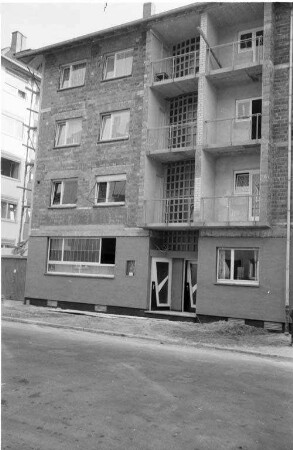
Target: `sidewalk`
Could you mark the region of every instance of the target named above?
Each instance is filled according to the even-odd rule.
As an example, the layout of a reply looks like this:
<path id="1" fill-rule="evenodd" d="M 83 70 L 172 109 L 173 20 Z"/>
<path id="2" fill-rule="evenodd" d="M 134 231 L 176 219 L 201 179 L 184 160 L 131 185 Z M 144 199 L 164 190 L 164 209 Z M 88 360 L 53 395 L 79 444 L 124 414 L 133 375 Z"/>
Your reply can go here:
<path id="1" fill-rule="evenodd" d="M 236 324 L 232 322 L 218 322 L 207 324 L 201 324 L 186 322 L 176 322 L 159 319 L 115 315 L 38 307 L 26 305 L 20 302 L 9 300 L 2 300 L 2 320 L 22 322 L 91 332 L 153 340 L 161 343 L 213 348 L 216 349 L 234 351 L 281 359 L 293 360 L 293 348 L 289 345 L 292 337 L 279 333 L 272 333 L 259 328 Z"/>

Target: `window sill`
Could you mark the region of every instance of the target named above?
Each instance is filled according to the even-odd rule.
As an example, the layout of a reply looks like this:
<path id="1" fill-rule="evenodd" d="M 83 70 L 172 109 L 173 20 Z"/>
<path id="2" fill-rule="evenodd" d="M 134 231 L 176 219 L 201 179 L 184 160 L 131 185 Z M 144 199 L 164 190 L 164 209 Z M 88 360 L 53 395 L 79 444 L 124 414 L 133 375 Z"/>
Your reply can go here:
<path id="1" fill-rule="evenodd" d="M 22 180 L 19 178 L 15 178 L 4 175 L 1 174 L 1 178 L 5 178 L 4 179 L 16 182 L 20 182 Z"/>
<path id="2" fill-rule="evenodd" d="M 3 218 L 1 218 L 1 221 L 11 223 L 15 223 L 16 225 L 17 221 L 9 219 Z"/>
<path id="3" fill-rule="evenodd" d="M 93 205 L 94 209 L 95 208 L 103 207 L 102 208 L 107 207 L 111 207 L 115 206 L 113 207 L 120 206 L 125 206 L 125 202 L 114 202 L 116 203 L 112 202 L 113 203 L 107 202 L 109 203 L 101 203 Z"/>
<path id="4" fill-rule="evenodd" d="M 78 88 L 85 86 L 85 83 L 82 83 L 84 84 L 73 86 L 72 86 L 64 88 L 59 88 L 58 87 L 57 92 L 61 92 L 70 90 Z"/>
<path id="5" fill-rule="evenodd" d="M 126 137 L 116 138 L 114 138 L 105 140 L 101 140 L 97 141 L 97 144 L 110 143 L 114 143 L 116 142 L 129 140 L 129 136 Z"/>
<path id="6" fill-rule="evenodd" d="M 81 278 L 79 277 L 86 278 L 95 278 L 114 279 L 115 277 L 114 275 L 110 275 L 102 274 L 101 275 L 97 274 L 78 274 L 60 273 L 56 272 L 56 273 L 49 272 L 45 272 L 44 275 L 47 276 L 55 276 L 72 277 L 76 277 Z"/>
<path id="7" fill-rule="evenodd" d="M 48 209 L 74 209 L 78 206 L 74 204 L 75 205 L 53 205 L 48 207 Z"/>
<path id="8" fill-rule="evenodd" d="M 222 281 L 218 281 L 214 283 L 214 285 L 221 286 L 233 286 L 248 287 L 259 288 L 259 282 L 250 282 L 232 281 L 226 281 L 228 282 Z"/>
<path id="9" fill-rule="evenodd" d="M 79 143 L 75 144 L 66 144 L 59 146 L 55 146 L 54 145 L 53 150 L 55 149 L 59 149 L 71 147 L 77 147 L 81 145 L 82 144 Z"/>
<path id="10" fill-rule="evenodd" d="M 115 77 L 104 79 L 101 80 L 102 83 L 112 81 L 119 80 L 127 78 L 131 78 L 132 76 L 132 74 L 128 74 L 130 75 L 125 75 L 117 77 Z"/>

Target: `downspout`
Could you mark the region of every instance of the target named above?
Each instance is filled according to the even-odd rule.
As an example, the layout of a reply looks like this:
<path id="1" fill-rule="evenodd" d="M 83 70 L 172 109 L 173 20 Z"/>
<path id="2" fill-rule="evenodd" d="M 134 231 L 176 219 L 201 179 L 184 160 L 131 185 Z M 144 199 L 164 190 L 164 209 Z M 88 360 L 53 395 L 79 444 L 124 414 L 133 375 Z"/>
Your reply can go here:
<path id="1" fill-rule="evenodd" d="M 286 268 L 285 291 L 285 332 L 288 333 L 289 331 L 290 305 L 290 258 L 291 236 L 291 196 L 292 174 L 292 86 L 293 44 L 293 8 L 291 5 L 290 26 L 290 34 L 289 77 L 289 94 L 288 117 L 288 162 L 287 203 L 287 226 L 286 249 Z"/>

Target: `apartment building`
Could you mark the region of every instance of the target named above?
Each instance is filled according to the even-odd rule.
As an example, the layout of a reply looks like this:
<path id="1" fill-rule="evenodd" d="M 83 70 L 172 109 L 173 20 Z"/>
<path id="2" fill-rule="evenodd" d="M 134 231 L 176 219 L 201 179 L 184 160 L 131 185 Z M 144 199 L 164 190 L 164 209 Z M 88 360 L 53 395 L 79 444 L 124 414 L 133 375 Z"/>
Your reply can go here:
<path id="1" fill-rule="evenodd" d="M 19 243 L 27 240 L 29 231 L 31 200 L 31 193 L 36 144 L 36 138 L 38 118 L 40 75 L 34 71 L 30 70 L 26 65 L 15 59 L 14 54 L 25 48 L 26 38 L 17 31 L 12 34 L 11 46 L 1 51 L 1 79 L 2 83 L 1 92 L 2 106 L 1 131 L 1 250 L 2 255 L 11 254 Z"/>
<path id="2" fill-rule="evenodd" d="M 35 58 L 43 57 L 43 72 L 39 146 L 34 189 L 31 238 L 29 246 L 26 299 L 35 304 L 67 306 L 101 311 L 194 319 L 239 319 L 249 324 L 284 324 L 289 304 L 289 289 L 293 290 L 292 271 L 292 252 L 290 257 L 290 205 L 288 171 L 290 165 L 291 131 L 290 124 L 292 73 L 292 12 L 290 3 L 198 3 L 153 16 L 150 4 L 144 4 L 144 17 L 140 20 L 39 49 L 20 53 L 18 58 L 32 64 Z"/>

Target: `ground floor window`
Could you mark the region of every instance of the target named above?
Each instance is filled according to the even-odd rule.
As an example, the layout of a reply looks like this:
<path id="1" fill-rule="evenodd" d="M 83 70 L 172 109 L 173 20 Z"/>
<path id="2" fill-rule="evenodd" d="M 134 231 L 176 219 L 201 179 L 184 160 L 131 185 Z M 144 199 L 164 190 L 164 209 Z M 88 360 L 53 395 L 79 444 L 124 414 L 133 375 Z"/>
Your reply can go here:
<path id="1" fill-rule="evenodd" d="M 217 281 L 221 283 L 228 283 L 232 282 L 236 284 L 250 284 L 259 285 L 259 253 L 258 249 L 230 248 L 220 248 L 217 253 Z"/>
<path id="2" fill-rule="evenodd" d="M 50 273 L 57 273 L 79 275 L 93 275 L 91 276 L 101 275 L 111 277 L 114 275 L 115 260 L 116 238 L 58 238 L 49 238 L 48 260 L 47 271 Z"/>

